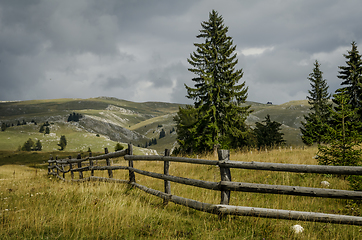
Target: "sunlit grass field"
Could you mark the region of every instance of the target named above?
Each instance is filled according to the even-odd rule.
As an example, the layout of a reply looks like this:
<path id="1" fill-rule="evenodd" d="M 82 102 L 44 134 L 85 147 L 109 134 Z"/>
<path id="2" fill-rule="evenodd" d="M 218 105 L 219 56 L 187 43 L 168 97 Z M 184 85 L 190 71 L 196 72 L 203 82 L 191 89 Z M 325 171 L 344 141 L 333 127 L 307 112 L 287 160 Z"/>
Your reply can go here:
<path id="1" fill-rule="evenodd" d="M 362 226 L 355 226 L 250 217 L 228 216 L 221 219 L 215 215 L 198 211 L 171 203 L 166 206 L 163 205 L 163 200 L 137 189 L 131 189 L 124 184 L 97 182 L 71 183 L 62 181 L 53 176 L 47 175 L 46 164 L 34 168 L 18 165 L 0 165 L 0 239 L 362 239 Z M 354 202 L 345 200 L 251 193 L 231 192 L 230 205 L 270 208 L 362 216 L 361 205 Z M 339 189 L 348 189 L 348 182 L 341 178 L 328 175 L 312 174 L 283 173 L 262 171 L 231 169 L 232 181 L 302 186 L 307 187 L 321 187 L 320 182 L 324 180 L 330 182 L 330 188 Z M 315 158 L 317 148 L 299 149 L 288 148 L 266 151 L 231 152 L 230 160 L 307 164 L 317 164 Z M 220 181 L 220 173 L 218 167 L 171 162 L 170 167 L 170 175 L 212 181 Z M 208 203 L 219 204 L 220 200 L 220 192 L 171 183 L 171 194 Z M 136 182 L 155 189 L 163 191 L 164 185 L 163 181 L 136 174 Z M 134 161 L 134 167 L 158 173 L 163 173 L 163 162 L 142 162 Z M 115 178 L 128 180 L 128 171 L 118 170 L 113 172 Z M 295 234 L 290 227 L 299 223 L 304 229 L 304 233 Z M 127 165 L 126 161 L 121 158 L 112 160 L 114 165 Z M 107 171 L 95 171 L 95 176 L 107 177 Z M 216 160 L 213 155 L 193 157 Z M 79 174 L 74 172 L 75 179 L 79 178 Z M 85 172 L 84 177 L 90 176 L 90 172 Z M 70 179 L 69 172 L 65 179 Z M 99 160 L 97 164 L 105 164 Z"/>

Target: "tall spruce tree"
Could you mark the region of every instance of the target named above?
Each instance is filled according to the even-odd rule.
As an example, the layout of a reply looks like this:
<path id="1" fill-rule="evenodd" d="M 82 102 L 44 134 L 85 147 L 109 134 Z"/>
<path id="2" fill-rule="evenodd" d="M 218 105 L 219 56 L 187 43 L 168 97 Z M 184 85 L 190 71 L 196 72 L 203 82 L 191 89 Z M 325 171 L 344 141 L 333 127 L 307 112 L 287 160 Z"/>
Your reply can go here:
<path id="1" fill-rule="evenodd" d="M 362 120 L 362 64 L 361 55 L 360 55 L 355 42 L 351 42 L 352 48 L 348 53 L 343 55 L 347 60 L 346 62 L 347 66 L 339 66 L 340 71 L 337 77 L 342 80 L 341 86 L 345 86 L 346 92 L 350 98 L 350 103 L 353 108 L 357 108 L 358 110 L 359 119 Z"/>
<path id="2" fill-rule="evenodd" d="M 209 14 L 209 20 L 201 23 L 202 28 L 196 38 L 202 38 L 206 41 L 202 43 L 195 43 L 196 51 L 191 54 L 188 62 L 193 66 L 187 70 L 198 76 L 192 79 L 195 83 L 194 87 L 185 86 L 187 90 L 187 97 L 194 100 L 194 104 L 197 114 L 197 120 L 188 131 L 193 135 L 192 140 L 194 144 L 192 149 L 199 152 L 215 150 L 218 145 L 225 147 L 230 147 L 232 143 L 238 146 L 246 136 L 245 120 L 250 112 L 250 106 L 240 106 L 240 104 L 245 103 L 248 88 L 245 86 L 245 82 L 238 84 L 243 75 L 242 69 L 236 70 L 235 67 L 238 62 L 235 51 L 236 47 L 233 43 L 232 38 L 227 35 L 228 27 L 224 25 L 224 20 L 214 9 Z"/>
<path id="3" fill-rule="evenodd" d="M 308 80 L 310 81 L 311 88 L 312 89 L 308 91 L 311 96 L 307 96 L 308 102 L 310 106 L 310 113 L 306 116 L 304 116 L 305 122 L 300 123 L 304 126 L 300 128 L 302 135 L 302 141 L 307 145 L 311 145 L 314 143 L 320 144 L 324 135 L 326 131 L 325 124 L 328 120 L 330 114 L 329 110 L 331 106 L 328 102 L 330 98 L 330 94 L 328 92 L 328 88 L 329 88 L 325 79 L 323 79 L 323 73 L 320 69 L 320 63 L 316 60 L 314 64 L 313 72 L 309 74 Z"/>

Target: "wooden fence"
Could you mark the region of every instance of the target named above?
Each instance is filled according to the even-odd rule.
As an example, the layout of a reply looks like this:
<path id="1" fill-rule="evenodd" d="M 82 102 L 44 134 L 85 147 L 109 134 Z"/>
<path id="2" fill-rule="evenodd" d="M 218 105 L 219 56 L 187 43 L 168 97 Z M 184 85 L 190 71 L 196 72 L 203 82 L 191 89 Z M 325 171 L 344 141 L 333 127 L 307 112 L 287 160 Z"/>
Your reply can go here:
<path id="1" fill-rule="evenodd" d="M 231 179 L 231 175 L 230 168 L 262 170 L 301 173 L 313 173 L 345 175 L 362 175 L 362 167 L 307 165 L 253 162 L 230 161 L 229 150 L 219 150 L 218 153 L 219 160 L 208 160 L 179 157 L 171 157 L 168 150 L 165 151 L 165 156 L 156 155 L 150 156 L 139 156 L 133 155 L 132 145 L 129 144 L 127 149 L 111 153 L 106 149 L 104 155 L 94 157 L 90 156 L 82 159 L 80 153 L 76 159 L 67 159 L 55 160 L 51 158 L 48 162 L 48 173 L 56 176 L 64 181 L 105 181 L 122 183 L 126 183 L 158 197 L 162 198 L 165 204 L 171 202 L 202 211 L 219 215 L 236 215 L 295 220 L 322 222 L 356 225 L 362 225 L 362 217 L 343 215 L 273 209 L 236 206 L 229 205 L 230 193 L 232 191 L 250 192 L 274 194 L 279 194 L 303 196 L 328 198 L 351 199 L 362 200 L 362 191 L 355 191 L 302 187 L 297 186 L 275 185 L 234 182 Z M 195 164 L 219 166 L 221 181 L 217 182 L 204 181 L 174 176 L 169 175 L 170 162 L 179 162 Z M 171 182 L 219 191 L 221 192 L 221 199 L 220 204 L 211 204 L 181 197 L 171 194 Z M 164 180 L 164 192 L 149 188 L 140 184 L 136 183 L 135 173 L 155 178 Z M 141 170 L 134 167 L 134 161 L 164 161 L 164 173 L 162 174 Z M 113 170 L 124 170 L 128 170 L 129 174 L 129 179 L 113 179 Z M 124 157 L 128 162 L 128 166 L 112 166 L 110 158 Z M 94 176 L 94 170 L 108 170 L 108 178 Z M 94 161 L 106 159 L 106 166 L 94 166 Z M 83 171 L 91 171 L 91 176 L 87 178 L 83 178 Z M 71 180 L 65 180 L 65 174 L 70 172 L 71 176 Z M 79 172 L 79 179 L 74 179 L 74 172 Z M 84 162 L 89 166 L 81 166 Z M 72 167 L 77 163 L 77 168 Z M 68 167 L 68 171 L 64 169 Z M 62 172 L 62 176 L 58 175 Z"/>

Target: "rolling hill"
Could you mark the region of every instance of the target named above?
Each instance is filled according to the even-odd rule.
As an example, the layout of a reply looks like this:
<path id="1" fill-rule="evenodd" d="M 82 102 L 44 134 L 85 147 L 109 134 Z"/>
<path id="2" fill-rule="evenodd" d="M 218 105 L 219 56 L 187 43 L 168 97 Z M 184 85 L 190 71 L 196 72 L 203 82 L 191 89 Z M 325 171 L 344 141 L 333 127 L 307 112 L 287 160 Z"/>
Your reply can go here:
<path id="1" fill-rule="evenodd" d="M 15 150 L 29 138 L 42 141 L 44 151 L 53 151 L 57 149 L 57 144 L 61 135 L 66 135 L 68 142 L 67 151 L 86 151 L 89 147 L 95 151 L 101 151 L 104 146 L 112 148 L 116 142 L 131 143 L 142 148 L 153 139 L 157 139 L 157 144 L 147 147 L 161 153 L 166 148 L 172 148 L 176 143 L 175 124 L 172 119 L 183 104 L 156 102 L 148 102 L 140 103 L 106 97 L 85 99 L 62 99 L 0 102 L 0 121 L 13 126 L 0 133 L 0 150 Z M 306 99 L 299 101 L 293 101 L 279 105 L 275 105 L 252 102 L 246 102 L 255 111 L 247 118 L 247 123 L 252 126 L 257 122 L 263 121 L 268 113 L 272 120 L 282 123 L 282 130 L 288 145 L 302 145 L 299 128 L 304 115 L 308 114 L 309 106 Z M 40 125 L 49 121 L 50 134 L 44 134 L 39 132 Z M 81 114 L 82 118 L 77 122 L 67 122 L 68 116 L 73 113 Z M 159 140 L 159 136 L 163 128 L 167 135 Z M 25 121 L 26 125 L 17 125 Z"/>

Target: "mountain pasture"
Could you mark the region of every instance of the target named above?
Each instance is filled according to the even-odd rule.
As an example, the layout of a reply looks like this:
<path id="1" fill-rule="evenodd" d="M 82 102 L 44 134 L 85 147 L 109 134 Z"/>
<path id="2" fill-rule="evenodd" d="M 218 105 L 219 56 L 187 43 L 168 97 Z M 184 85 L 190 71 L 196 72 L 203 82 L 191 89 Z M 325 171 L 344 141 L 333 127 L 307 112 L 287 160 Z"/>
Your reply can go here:
<path id="1" fill-rule="evenodd" d="M 0 169 L 0 197 L 2 201 L 0 208 L 0 239 L 28 239 L 39 238 L 64 239 L 259 239 L 360 239 L 362 226 L 355 226 L 250 217 L 228 216 L 223 218 L 170 203 L 165 207 L 160 199 L 136 189 L 131 189 L 123 184 L 97 182 L 67 183 L 48 175 L 46 169 L 15 165 L 2 165 Z M 234 205 L 353 215 L 361 215 L 361 209 L 354 202 L 345 200 L 264 194 L 232 192 L 230 204 Z M 348 183 L 344 179 L 320 174 L 301 174 L 233 169 L 232 175 L 234 181 L 239 181 L 297 186 L 321 187 L 320 182 L 326 180 L 330 183 L 330 188 L 348 189 Z M 317 148 L 295 149 L 286 148 L 267 151 L 231 152 L 230 159 L 240 161 L 276 162 L 302 164 L 316 164 L 315 153 Z M 171 175 L 211 181 L 218 181 L 220 174 L 218 167 L 179 163 L 172 163 L 170 170 Z M 179 184 L 171 183 L 171 192 L 176 195 L 204 202 L 218 204 L 221 195 L 217 192 Z M 163 190 L 163 181 L 136 174 L 136 182 L 157 189 Z M 163 164 L 159 162 L 135 162 L 135 167 L 155 172 L 163 170 Z M 114 178 L 128 179 L 128 171 L 114 171 Z M 305 228 L 302 233 L 296 234 L 291 227 L 297 224 Z M 125 166 L 126 161 L 121 158 L 114 161 Z M 213 156 L 207 155 L 198 158 L 215 160 Z M 96 176 L 105 176 L 106 172 L 95 171 Z"/>

